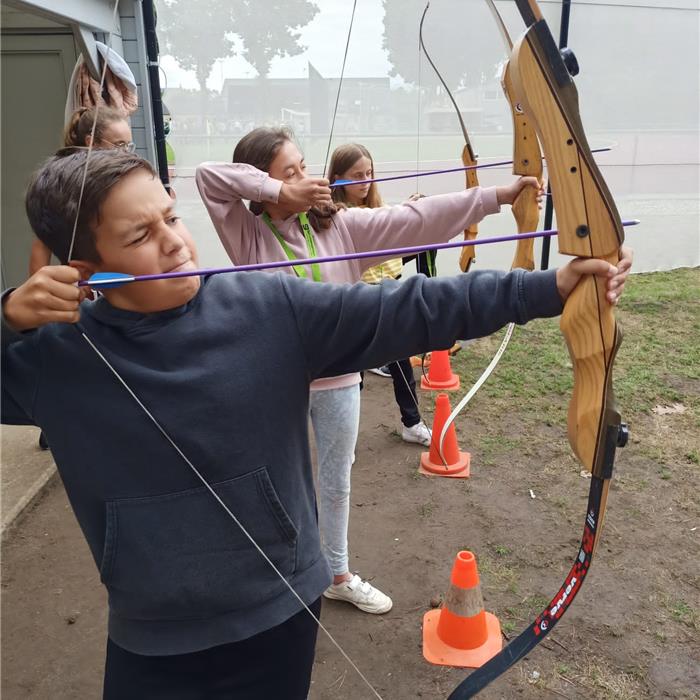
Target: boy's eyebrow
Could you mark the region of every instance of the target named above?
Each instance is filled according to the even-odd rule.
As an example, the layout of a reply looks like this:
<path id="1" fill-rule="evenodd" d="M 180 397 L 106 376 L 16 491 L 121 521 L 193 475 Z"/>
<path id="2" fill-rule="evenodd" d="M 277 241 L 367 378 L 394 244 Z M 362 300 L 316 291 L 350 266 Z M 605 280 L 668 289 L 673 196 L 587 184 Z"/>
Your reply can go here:
<path id="1" fill-rule="evenodd" d="M 117 232 L 117 236 L 121 238 L 126 238 L 135 233 L 147 228 L 151 223 L 153 219 L 151 218 L 144 218 L 135 223 L 131 223 L 122 230 Z M 176 202 L 171 199 L 160 211 L 160 216 L 163 218 L 168 218 L 174 215 Z"/>

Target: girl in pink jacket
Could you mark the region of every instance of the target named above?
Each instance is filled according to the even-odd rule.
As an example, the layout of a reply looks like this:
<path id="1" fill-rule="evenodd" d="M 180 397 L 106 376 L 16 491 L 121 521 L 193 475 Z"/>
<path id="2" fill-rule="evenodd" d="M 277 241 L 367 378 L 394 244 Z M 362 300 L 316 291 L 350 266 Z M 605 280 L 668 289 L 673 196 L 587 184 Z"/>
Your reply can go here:
<path id="1" fill-rule="evenodd" d="M 230 259 L 237 265 L 314 257 L 448 241 L 487 215 L 498 212 L 501 204 L 511 204 L 524 186 L 539 186 L 535 178 L 521 178 L 508 187 L 474 188 L 450 194 L 438 195 L 391 207 L 341 209 L 332 202 L 328 179 L 307 177 L 304 158 L 287 129 L 262 127 L 247 134 L 236 146 L 232 163 L 204 163 L 197 168 L 196 179 L 199 191 Z M 391 610 L 392 599 L 349 570 L 347 533 L 349 516 L 350 476 L 359 425 L 360 375 L 355 373 L 311 382 L 310 413 L 317 449 L 319 477 L 319 517 L 324 549 L 335 579 L 324 595 L 329 598 L 347 601 L 366 612 L 380 614 Z M 365 270 L 383 261 L 380 257 L 318 265 L 296 266 L 284 270 L 312 282 L 357 283 Z"/>

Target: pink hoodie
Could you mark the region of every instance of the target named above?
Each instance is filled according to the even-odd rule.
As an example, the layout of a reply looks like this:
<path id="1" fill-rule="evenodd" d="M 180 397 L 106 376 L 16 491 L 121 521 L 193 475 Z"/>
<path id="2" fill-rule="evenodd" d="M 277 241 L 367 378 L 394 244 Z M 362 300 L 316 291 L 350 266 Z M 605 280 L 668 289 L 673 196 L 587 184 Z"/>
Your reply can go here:
<path id="1" fill-rule="evenodd" d="M 394 247 L 446 242 L 486 216 L 499 211 L 495 187 L 487 188 L 478 187 L 454 193 L 427 197 L 411 202 L 378 208 L 351 208 L 334 215 L 331 228 L 314 234 L 318 256 L 326 256 Z M 196 180 L 200 194 L 229 257 L 235 265 L 286 260 L 286 254 L 264 221 L 248 209 L 243 200 L 277 203 L 282 182 L 247 164 L 206 162 L 197 167 Z M 363 272 L 387 258 L 367 258 L 329 263 L 321 266 L 322 281 L 336 283 L 357 283 Z M 297 257 L 304 258 L 310 256 L 296 215 L 283 220 L 273 220 L 275 227 Z M 358 373 L 313 381 L 312 391 L 350 386 L 361 381 Z M 285 268 L 286 274 L 294 274 L 293 268 Z"/>

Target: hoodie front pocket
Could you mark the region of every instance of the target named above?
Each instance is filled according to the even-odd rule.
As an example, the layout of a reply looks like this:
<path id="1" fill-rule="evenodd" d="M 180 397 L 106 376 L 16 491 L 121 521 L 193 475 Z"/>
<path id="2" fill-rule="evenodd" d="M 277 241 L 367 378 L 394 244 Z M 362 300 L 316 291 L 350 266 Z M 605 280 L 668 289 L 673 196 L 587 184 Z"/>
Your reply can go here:
<path id="1" fill-rule="evenodd" d="M 257 605 L 279 594 L 281 583 L 279 577 L 239 526 L 206 487 L 165 495 L 107 501 L 105 545 L 101 567 L 101 579 L 109 590 L 110 606 L 114 613 L 127 618 L 155 620 L 203 618 Z M 264 467 L 247 474 L 212 486 L 217 495 L 283 576 L 288 577 L 295 573 L 297 530 L 283 506 Z"/>

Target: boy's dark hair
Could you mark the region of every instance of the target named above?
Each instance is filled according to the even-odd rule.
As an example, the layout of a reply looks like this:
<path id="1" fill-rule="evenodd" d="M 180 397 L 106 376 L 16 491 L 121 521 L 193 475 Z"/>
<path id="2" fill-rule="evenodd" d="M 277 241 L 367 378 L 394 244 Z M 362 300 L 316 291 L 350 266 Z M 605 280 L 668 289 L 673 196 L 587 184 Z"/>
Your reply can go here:
<path id="1" fill-rule="evenodd" d="M 88 152 L 84 149 L 77 150 L 65 149 L 49 159 L 33 174 L 25 198 L 26 211 L 31 227 L 37 236 L 63 264 L 67 264 Z M 99 223 L 100 209 L 111 189 L 130 173 L 142 169 L 155 177 L 156 173 L 150 163 L 137 155 L 114 149 L 91 151 L 73 247 L 72 258 L 96 263 L 101 261 L 96 246 L 94 227 Z"/>

